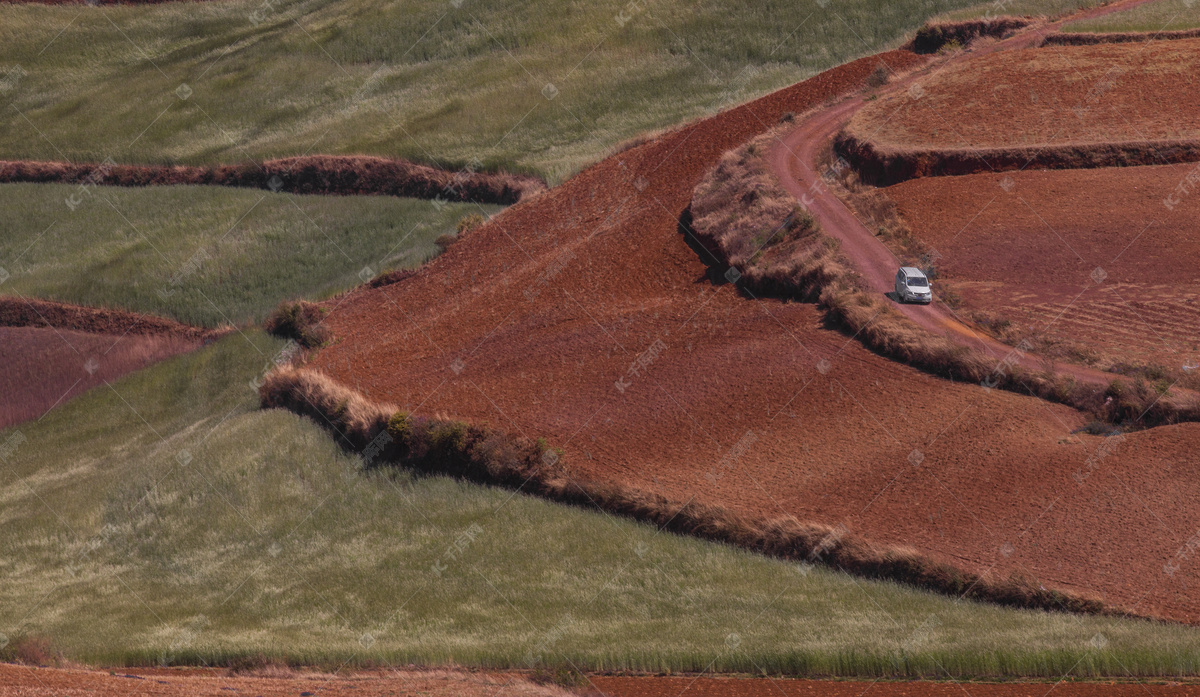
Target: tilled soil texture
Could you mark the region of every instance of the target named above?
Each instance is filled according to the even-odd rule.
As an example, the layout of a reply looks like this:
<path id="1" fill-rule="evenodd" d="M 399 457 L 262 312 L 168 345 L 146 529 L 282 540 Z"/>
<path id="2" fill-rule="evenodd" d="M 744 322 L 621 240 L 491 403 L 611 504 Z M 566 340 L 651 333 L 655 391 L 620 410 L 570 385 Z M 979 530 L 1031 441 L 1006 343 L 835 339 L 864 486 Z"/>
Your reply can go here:
<path id="1" fill-rule="evenodd" d="M 618 481 L 684 502 L 691 498 L 764 517 L 784 516 L 837 526 L 881 543 L 905 545 L 976 572 L 1026 575 L 1052 587 L 1086 592 L 1139 613 L 1200 620 L 1200 599 L 1184 590 L 1198 567 L 1187 557 L 1170 576 L 1163 572 L 1197 527 L 1192 502 L 1200 492 L 1200 464 L 1192 454 L 1200 437 L 1200 425 L 1184 424 L 1133 434 L 1117 447 L 1100 437 L 1069 434 L 1087 419 L 1071 409 L 1014 394 L 940 380 L 872 354 L 851 338 L 827 328 L 813 305 L 745 298 L 686 243 L 678 222 L 699 179 L 723 153 L 772 126 L 789 112 L 799 113 L 860 85 L 882 60 L 899 69 L 920 64 L 915 54 L 894 52 L 857 61 L 607 159 L 547 193 L 509 208 L 409 279 L 380 288 L 363 288 L 326 303 L 333 342 L 311 364 L 370 397 L 416 411 L 480 422 L 564 449 L 564 461 L 577 477 Z"/>
<path id="2" fill-rule="evenodd" d="M 174 355 L 195 349 L 202 342 L 198 338 L 169 334 L 93 334 L 50 327 L 0 327 L 0 397 L 0 428 L 41 417 L 46 411 L 94 387 L 110 383 L 124 375 Z"/>
<path id="3" fill-rule="evenodd" d="M 255 188 L 303 194 L 366 195 L 386 195 L 508 205 L 546 188 L 541 180 L 533 176 L 479 172 L 469 167 L 458 171 L 447 171 L 406 161 L 365 156 L 335 156 L 315 155 L 213 167 L 103 163 L 95 164 L 25 161 L 0 161 L 0 182 L 51 182 L 80 184 L 79 199 L 89 196 L 88 187 L 99 185 L 136 186 L 169 185 L 216 185 Z"/>
<path id="4" fill-rule="evenodd" d="M 975 697 L 1044 697 L 1049 694 L 1061 697 L 1189 697 L 1200 695 L 1200 686 L 1194 684 L 1172 685 L 1139 683 L 1109 684 L 1063 682 L 1055 684 L 1044 683 L 964 684 L 952 682 L 891 682 L 823 681 L 766 678 L 700 677 L 624 677 L 592 676 L 592 683 L 608 697 L 854 697 L 953 697 L 966 694 Z"/>
<path id="5" fill-rule="evenodd" d="M 222 670 L 199 669 L 114 669 L 110 671 L 75 669 L 40 668 L 0 663 L 0 693 L 13 697 L 87 694 L 102 697 L 149 695 L 200 697 L 204 696 L 255 695 L 259 697 L 295 697 L 299 695 L 352 695 L 356 697 L 404 697 L 412 695 L 436 697 L 565 697 L 571 693 L 551 685 L 537 685 L 518 675 L 475 673 L 447 670 L 393 670 L 358 673 L 347 676 L 276 669 L 261 670 L 259 676 L 228 675 Z"/>
<path id="6" fill-rule="evenodd" d="M 867 180 L 887 184 L 919 176 L 1044 167 L 1061 168 L 1151 164 L 1200 160 L 1200 90 L 1196 89 L 1200 66 L 1200 39 L 1091 46 L 1058 46 L 991 52 L 970 60 L 956 61 L 905 90 L 884 95 L 855 114 L 839 139 L 839 148 L 859 166 Z"/>
<path id="7" fill-rule="evenodd" d="M 1187 184 L 1188 176 L 1200 183 L 1200 170 L 1194 164 L 1072 171 L 1041 171 L 916 179 L 885 189 L 919 239 L 937 251 L 936 266 L 964 298 L 960 316 L 979 319 L 1008 340 L 1033 339 L 1062 360 L 1089 362 L 1106 369 L 1122 364 L 1160 365 L 1186 382 L 1200 365 L 1200 231 L 1200 186 Z"/>

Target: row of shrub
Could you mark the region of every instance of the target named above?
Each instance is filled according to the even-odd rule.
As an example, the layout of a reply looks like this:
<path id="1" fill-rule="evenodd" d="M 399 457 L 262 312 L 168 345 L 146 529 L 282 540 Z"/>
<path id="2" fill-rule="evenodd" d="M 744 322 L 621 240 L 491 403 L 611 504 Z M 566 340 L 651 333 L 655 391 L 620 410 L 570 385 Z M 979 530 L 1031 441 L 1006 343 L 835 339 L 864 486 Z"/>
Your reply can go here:
<path id="1" fill-rule="evenodd" d="M 1139 377 L 1129 380 L 1117 379 L 1106 385 L 1078 381 L 1071 376 L 1010 365 L 999 371 L 996 359 L 917 327 L 877 294 L 866 292 L 858 277 L 838 253 L 835 241 L 823 235 L 806 211 L 796 209 L 795 198 L 773 177 L 766 156 L 779 134 L 773 130 L 724 155 L 719 162 L 696 186 L 690 208 L 681 221 L 681 228 L 722 263 L 738 271 L 726 275 L 754 295 L 816 301 L 827 313 L 827 317 L 875 352 L 942 377 L 1014 391 L 1069 405 L 1092 414 L 1096 419 L 1128 429 L 1187 421 L 1200 421 L 1200 403 L 1164 393 Z"/>
<path id="2" fill-rule="evenodd" d="M 1090 613 L 1110 612 L 1100 601 L 1049 589 L 1017 577 L 1001 579 L 978 575 L 924 557 L 912 550 L 872 545 L 843 529 L 803 522 L 791 517 L 768 520 L 753 519 L 718 507 L 690 501 L 683 503 L 614 482 L 594 482 L 572 477 L 557 451 L 541 441 L 518 440 L 487 426 L 415 415 L 372 400 L 314 370 L 286 366 L 267 376 L 260 388 L 261 404 L 267 408 L 284 408 L 311 418 L 326 428 L 345 448 L 361 454 L 368 467 L 400 467 L 524 491 L 547 499 L 628 517 L 670 532 L 733 545 L 788 560 L 823 564 L 865 577 L 902 582 L 949 595 L 988 601 L 1015 607 Z"/>
<path id="3" fill-rule="evenodd" d="M 212 185 L 255 188 L 303 194 L 382 195 L 508 205 L 545 189 L 545 183 L 537 177 L 505 173 L 488 173 L 469 168 L 454 172 L 402 160 L 365 156 L 332 156 L 320 155 L 216 166 L 142 165 L 106 163 L 99 164 L 26 161 L 0 161 L 0 182 L 73 183 L 88 185 L 144 186 L 161 185 Z"/>
<path id="4" fill-rule="evenodd" d="M 917 30 L 913 39 L 904 47 L 920 55 L 936 53 L 948 45 L 964 46 L 977 38 L 984 36 L 1004 38 L 1016 31 L 1032 24 L 1034 20 L 1028 18 L 1005 16 L 958 21 L 928 23 Z"/>

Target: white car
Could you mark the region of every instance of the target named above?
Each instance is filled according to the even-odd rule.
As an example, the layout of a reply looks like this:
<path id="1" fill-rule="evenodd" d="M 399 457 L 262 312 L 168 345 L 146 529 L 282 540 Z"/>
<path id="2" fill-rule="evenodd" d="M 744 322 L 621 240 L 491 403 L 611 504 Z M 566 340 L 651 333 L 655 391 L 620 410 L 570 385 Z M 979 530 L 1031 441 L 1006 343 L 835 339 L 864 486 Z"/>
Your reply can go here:
<path id="1" fill-rule="evenodd" d="M 930 283 L 926 275 L 919 269 L 912 267 L 902 267 L 898 270 L 895 280 L 895 290 L 898 301 L 902 303 L 913 302 L 928 304 L 932 302 L 932 292 Z"/>

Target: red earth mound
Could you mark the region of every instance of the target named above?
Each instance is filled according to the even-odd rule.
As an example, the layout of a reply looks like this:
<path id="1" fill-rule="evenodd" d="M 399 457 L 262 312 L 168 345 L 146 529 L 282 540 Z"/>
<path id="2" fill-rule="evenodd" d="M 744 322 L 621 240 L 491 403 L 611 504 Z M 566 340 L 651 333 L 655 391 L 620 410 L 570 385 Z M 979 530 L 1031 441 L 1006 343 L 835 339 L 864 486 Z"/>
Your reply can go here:
<path id="1" fill-rule="evenodd" d="M 1200 491 L 1200 464 L 1191 455 L 1200 437 L 1200 425 L 1170 426 L 1127 436 L 1119 448 L 1099 437 L 1069 435 L 1085 418 L 1073 410 L 1026 397 L 937 379 L 869 353 L 851 338 L 827 329 L 813 305 L 749 300 L 711 271 L 678 231 L 696 183 L 724 152 L 771 127 L 788 112 L 800 113 L 862 84 L 882 60 L 901 70 L 921 64 L 919 56 L 893 51 L 852 63 L 614 156 L 546 194 L 507 209 L 411 278 L 379 288 L 364 288 L 327 303 L 334 341 L 311 364 L 370 397 L 424 414 L 440 412 L 560 446 L 575 477 L 616 481 L 683 501 L 692 499 L 756 515 L 830 524 L 884 544 L 907 545 L 941 560 L 998 575 L 1023 574 L 1053 587 L 1086 592 L 1141 614 L 1200 620 L 1200 600 L 1185 589 L 1197 576 L 1186 545 L 1195 527 L 1192 501 Z M 1162 571 L 1179 554 L 1179 569 Z"/>
<path id="2" fill-rule="evenodd" d="M 152 669 L 118 668 L 111 671 L 80 669 L 39 668 L 0 663 L 0 694 L 24 697 L 85 694 L 101 697 L 126 697 L 130 695 L 199 696 L 223 697 L 240 694 L 257 695 L 261 697 L 294 697 L 298 695 L 352 695 L 356 697 L 372 697 L 421 695 L 435 697 L 567 697 L 570 693 L 555 686 L 535 685 L 523 676 L 515 674 L 469 672 L 458 670 L 392 670 L 345 675 L 270 668 L 259 671 L 259 675 L 232 675 L 217 669 Z"/>
<path id="3" fill-rule="evenodd" d="M 452 172 L 406 161 L 364 156 L 322 156 L 297 157 L 216 167 L 190 166 L 104 164 L 77 164 L 57 162 L 0 161 L 0 182 L 43 182 L 77 183 L 84 186 L 99 185 L 137 186 L 164 185 L 216 185 L 257 188 L 295 193 L 353 195 L 374 194 L 499 204 L 511 204 L 546 187 L 541 180 L 531 176 L 479 172 L 469 168 Z"/>
<path id="4" fill-rule="evenodd" d="M 1170 685 L 1138 683 L 1118 684 L 1100 684 L 1069 682 L 1049 683 L 962 684 L 954 682 L 889 682 L 827 681 L 763 678 L 668 676 L 643 677 L 591 676 L 591 683 L 604 694 L 613 697 L 937 697 L 955 697 L 963 694 L 972 697 L 1041 697 L 1051 693 L 1059 697 L 1182 697 L 1200 694 L 1200 686 L 1175 684 Z"/>
<path id="5" fill-rule="evenodd" d="M 173 334 L 94 334 L 50 327 L 6 327 L 0 327 L 0 364 L 7 368 L 0 372 L 0 428 L 41 417 L 46 411 L 96 386 L 110 382 L 128 373 L 197 347 L 200 343 L 199 339 Z"/>
<path id="6" fill-rule="evenodd" d="M 183 324 L 170 319 L 115 309 L 89 307 L 23 297 L 0 296 L 0 327 L 51 327 L 83 332 L 118 335 L 132 334 L 145 335 L 150 334 L 175 336 L 197 341 L 214 338 L 225 331 L 201 328 Z"/>
<path id="7" fill-rule="evenodd" d="M 1200 160 L 1200 127 L 1193 116 L 1200 110 L 1200 91 L 1181 87 L 1193 84 L 1200 65 L 1200 39 L 1130 45 L 1076 46 L 990 52 L 972 60 L 958 61 L 929 76 L 910 89 L 886 95 L 866 106 L 853 117 L 839 139 L 839 149 L 861 168 L 867 180 L 885 185 L 917 176 L 1038 167 L 1064 168 L 1167 163 Z"/>
<path id="8" fill-rule="evenodd" d="M 1200 242 L 1196 222 L 1200 217 L 1200 191 L 1187 195 L 1189 175 L 1200 182 L 1200 172 L 1193 164 L 1079 171 L 1034 171 L 914 180 L 885 189 L 919 239 L 936 250 L 938 268 L 964 298 L 964 317 L 983 310 L 982 318 L 1013 340 L 1038 337 L 1050 347 L 1058 347 L 1066 359 L 1090 358 L 1105 369 L 1121 363 L 1160 364 L 1180 378 L 1191 372 L 1183 366 L 1200 366 Z"/>
<path id="9" fill-rule="evenodd" d="M 1200 38 L 1200 29 L 1163 31 L 1150 33 L 1142 32 L 1119 32 L 1085 33 L 1062 32 L 1048 35 L 1043 42 L 1042 46 L 1085 45 L 1091 45 L 1113 43 L 1130 43 L 1152 41 Z"/>
<path id="10" fill-rule="evenodd" d="M 230 694 L 249 694 L 264 697 L 293 697 L 298 694 L 406 697 L 410 695 L 457 697 L 565 697 L 571 693 L 551 685 L 533 685 L 524 675 L 443 670 L 395 670 L 333 674 L 265 668 L 257 674 L 231 675 L 216 669 L 172 669 L 116 668 L 108 671 L 81 669 L 38 668 L 0 663 L 0 693 L 22 697 L 79 694 L 113 697 L 131 695 L 178 695 L 223 697 Z M 735 676 L 629 676 L 589 675 L 585 693 L 621 697 L 925 697 L 954 697 L 965 693 L 975 697 L 1038 697 L 1050 693 L 1062 697 L 1193 697 L 1200 694 L 1197 684 L 1125 683 L 1107 684 L 1076 682 L 1038 683 L 958 683 L 954 682 L 814 680 Z"/>

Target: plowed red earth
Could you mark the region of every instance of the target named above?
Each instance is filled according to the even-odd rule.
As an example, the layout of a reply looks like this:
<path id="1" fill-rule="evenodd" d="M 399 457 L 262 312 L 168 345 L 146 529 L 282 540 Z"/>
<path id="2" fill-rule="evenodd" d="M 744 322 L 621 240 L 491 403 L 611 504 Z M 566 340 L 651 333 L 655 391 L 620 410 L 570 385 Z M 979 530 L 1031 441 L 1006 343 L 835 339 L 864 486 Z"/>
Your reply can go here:
<path id="1" fill-rule="evenodd" d="M 1102 695 L 1106 697 L 1182 697 L 1200 694 L 1200 685 L 1058 683 L 961 684 L 950 682 L 891 682 L 823 681 L 763 678 L 687 677 L 616 677 L 594 676 L 590 679 L 596 687 L 611 697 L 791 697 L 795 696 L 844 697 L 1009 697 L 1090 697 Z"/>
<path id="2" fill-rule="evenodd" d="M 578 477 L 617 480 L 680 500 L 695 499 L 766 517 L 784 516 L 845 527 L 878 543 L 908 545 L 944 561 L 994 574 L 1022 573 L 1052 587 L 1086 591 L 1134 612 L 1200 621 L 1200 600 L 1185 587 L 1196 582 L 1198 563 L 1184 557 L 1173 576 L 1162 572 L 1200 525 L 1192 502 L 1200 495 L 1200 424 L 1186 424 L 1132 434 L 1113 452 L 1086 465 L 1102 440 L 1068 433 L 1086 420 L 1079 412 L 1031 398 L 942 380 L 878 357 L 849 337 L 824 328 L 821 313 L 811 305 L 747 299 L 730 285 L 713 285 L 707 268 L 676 228 L 696 183 L 724 152 L 773 126 L 787 112 L 802 112 L 858 87 L 882 60 L 899 69 L 920 64 L 913 54 L 893 52 L 857 61 L 609 158 L 557 188 L 517 204 L 471 234 L 410 279 L 391 286 L 364 288 L 328 303 L 335 342 L 316 356 L 312 365 L 370 396 L 423 413 L 438 413 L 485 423 L 564 448 L 564 460 Z"/>
<path id="3" fill-rule="evenodd" d="M 94 334 L 47 327 L 0 327 L 0 419 L 0 428 L 43 416 L 46 411 L 93 387 L 112 381 L 128 373 L 174 355 L 191 350 L 201 343 L 199 339 L 169 334 Z"/>
<path id="4" fill-rule="evenodd" d="M 921 81 L 922 95 L 915 100 L 908 91 L 883 97 L 863 108 L 849 123 L 848 131 L 887 149 L 1013 148 L 1030 147 L 1033 156 L 1037 146 L 1111 143 L 1200 138 L 1200 89 L 1196 89 L 1200 66 L 1200 39 L 1089 46 L 1056 46 L 996 52 L 972 60 L 957 62 Z"/>
<path id="5" fill-rule="evenodd" d="M 518 675 L 436 671 L 394 670 L 343 675 L 294 673 L 272 677 L 232 676 L 208 669 L 114 669 L 110 671 L 53 669 L 0 664 L 0 693 L 17 697 L 87 694 L 108 697 L 137 695 L 192 696 L 246 694 L 262 697 L 294 697 L 299 694 L 407 697 L 413 695 L 456 697 L 564 697 L 570 693 L 552 686 L 535 685 Z M 765 678 L 671 676 L 667 677 L 635 676 L 628 677 L 589 675 L 589 693 L 618 697 L 773 697 L 809 696 L 832 697 L 955 697 L 966 694 L 976 697 L 1162 697 L 1193 697 L 1200 694 L 1200 686 L 1193 684 L 1006 683 L 1002 684 L 935 682 L 893 682 L 827 681 Z"/>
<path id="6" fill-rule="evenodd" d="M 0 694 L 13 697 L 56 696 L 88 694 L 103 697 L 119 697 L 150 695 L 199 697 L 203 696 L 256 695 L 260 697 L 295 697 L 299 695 L 352 695 L 356 697 L 370 697 L 422 695 L 436 697 L 566 697 L 570 694 L 556 687 L 535 685 L 518 675 L 475 673 L 448 671 L 389 670 L 376 673 L 356 673 L 348 676 L 284 671 L 272 677 L 229 676 L 218 670 L 196 669 L 116 669 L 109 671 L 38 668 L 0 663 Z"/>
<path id="7" fill-rule="evenodd" d="M 914 231 L 940 255 L 938 266 L 962 293 L 967 309 L 979 308 L 1017 324 L 1019 333 L 1048 338 L 1052 343 L 1094 351 L 1102 368 L 1121 362 L 1157 363 L 1177 371 L 1200 364 L 1200 312 L 1200 191 L 1164 202 L 1195 168 L 1195 164 L 1070 171 L 1038 171 L 915 179 L 885 189 Z M 1102 268 L 1099 284 L 1092 275 Z"/>

